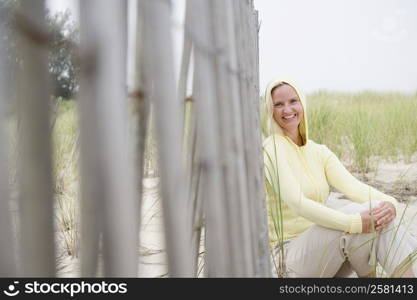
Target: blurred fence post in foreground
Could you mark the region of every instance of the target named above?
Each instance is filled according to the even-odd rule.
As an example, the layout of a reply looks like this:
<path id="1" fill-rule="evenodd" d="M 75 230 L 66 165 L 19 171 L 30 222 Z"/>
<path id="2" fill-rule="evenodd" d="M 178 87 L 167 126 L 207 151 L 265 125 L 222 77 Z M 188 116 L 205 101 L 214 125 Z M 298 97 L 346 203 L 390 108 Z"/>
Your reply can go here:
<path id="1" fill-rule="evenodd" d="M 146 37 L 144 46 L 146 58 L 150 66 L 149 70 L 150 84 L 146 91 L 154 107 L 156 134 L 158 144 L 159 162 L 161 172 L 161 190 L 169 270 L 170 276 L 181 277 L 192 277 L 191 242 L 191 217 L 189 208 L 186 200 L 185 171 L 182 161 L 181 147 L 182 143 L 182 132 L 181 107 L 178 102 L 173 61 L 173 51 L 171 41 L 171 6 L 169 1 L 159 1 L 145 0 L 144 5 L 146 17 Z"/>
<path id="2" fill-rule="evenodd" d="M 14 254 L 15 246 L 13 235 L 14 231 L 12 224 L 12 220 L 10 204 L 10 190 L 8 184 L 8 155 L 7 157 L 8 144 L 6 131 L 7 125 L 7 108 L 6 98 L 9 94 L 5 92 L 8 90 L 9 82 L 7 75 L 9 71 L 10 71 L 6 61 L 6 46 L 4 42 L 0 44 L 0 73 L 0 158 L 0 235 L 1 239 L 0 248 L 0 277 L 11 276 L 15 276 L 17 271 L 15 264 L 16 258 Z M 5 33 L 7 21 L 7 11 L 0 11 L 0 37 Z"/>
<path id="3" fill-rule="evenodd" d="M 41 36 L 31 32 L 33 26 L 41 32 L 45 32 L 45 3 L 41 0 L 22 1 L 18 23 L 23 32 L 18 39 L 18 51 L 21 57 L 24 70 L 20 69 L 18 78 L 19 82 L 17 118 L 18 116 L 18 169 L 20 224 L 20 240 L 21 268 L 19 276 L 42 276 L 47 277 L 55 275 L 55 263 L 52 259 L 55 255 L 53 212 L 52 174 L 49 113 L 50 103 L 49 82 L 47 64 L 47 49 Z"/>
<path id="4" fill-rule="evenodd" d="M 135 187 L 136 183 L 128 147 L 127 117 L 126 56 L 126 1 L 111 0 L 81 1 L 81 17 L 80 21 L 81 37 L 82 77 L 80 85 L 80 101 L 79 105 L 81 144 L 81 187 L 82 219 L 81 244 L 82 276 L 96 276 L 97 256 L 100 234 L 102 238 L 103 252 L 104 275 L 114 277 L 137 276 L 138 254 L 138 200 Z"/>

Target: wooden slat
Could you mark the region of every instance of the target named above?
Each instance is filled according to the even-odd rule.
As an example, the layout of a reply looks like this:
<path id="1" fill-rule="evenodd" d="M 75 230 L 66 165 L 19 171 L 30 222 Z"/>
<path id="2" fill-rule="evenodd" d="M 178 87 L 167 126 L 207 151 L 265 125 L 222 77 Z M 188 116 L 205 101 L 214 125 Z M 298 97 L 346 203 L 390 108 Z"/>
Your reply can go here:
<path id="1" fill-rule="evenodd" d="M 216 50 L 213 46 L 215 41 L 213 29 L 213 12 L 212 3 L 203 0 L 189 2 L 192 6 L 192 28 L 191 32 L 194 42 L 194 79 L 193 98 L 195 98 L 198 141 L 198 159 L 201 166 L 201 194 L 203 198 L 205 221 L 205 273 L 207 277 L 216 277 L 233 276 L 233 268 L 230 229 L 228 219 L 228 200 L 226 196 L 227 179 L 223 171 L 223 155 L 222 151 L 223 133 L 222 122 L 218 111 L 219 107 L 217 102 L 218 90 L 216 75 Z"/>
<path id="2" fill-rule="evenodd" d="M 82 211 L 84 255 L 82 275 L 86 276 L 95 274 L 97 261 L 94 253 L 98 248 L 98 234 L 103 234 L 104 275 L 112 277 L 137 277 L 138 253 L 138 204 L 136 190 L 136 181 L 133 170 L 133 159 L 130 154 L 128 139 L 127 122 L 126 65 L 126 2 L 115 0 L 81 1 L 81 34 L 82 56 L 84 63 L 83 79 L 80 88 L 81 95 L 80 100 L 81 157 L 82 163 L 81 175 L 82 185 Z M 86 240 L 92 238 L 91 242 Z"/>
<path id="3" fill-rule="evenodd" d="M 51 173 L 51 154 L 49 112 L 50 99 L 47 63 L 47 47 L 34 36 L 22 33 L 20 39 L 19 47 L 23 68 L 19 74 L 18 109 L 19 135 L 19 150 L 18 175 L 20 196 L 20 229 L 21 235 L 20 250 L 22 258 L 22 269 L 20 275 L 30 277 L 34 276 L 51 277 L 55 276 L 55 255 L 53 213 L 52 174 Z M 35 0 L 33 1 L 21 1 L 20 12 L 24 18 L 21 22 L 30 21 L 32 29 L 41 31 L 45 30 L 45 20 L 44 1 Z"/>
<path id="4" fill-rule="evenodd" d="M 3 41 L 0 45 L 0 70 L 3 70 L 0 73 L 0 145 L 2 145 L 0 148 L 0 240 L 2 241 L 0 244 L 0 277 L 12 277 L 16 276 L 16 268 L 14 250 L 15 246 L 15 230 L 12 225 L 11 209 L 9 204 L 10 198 L 9 187 L 8 162 L 7 158 L 8 144 L 8 138 L 6 133 L 7 123 L 6 115 L 9 102 L 7 98 L 11 93 L 5 93 L 10 84 L 8 76 L 10 69 L 6 61 L 6 48 L 7 50 L 6 41 Z M 1 17 L 5 19 L 0 20 L 0 36 L 4 35 L 6 29 L 5 26 L 7 17 L 5 14 Z"/>
<path id="5" fill-rule="evenodd" d="M 193 277 L 191 246 L 191 215 L 190 208 L 187 202 L 185 172 L 182 157 L 182 144 L 183 122 L 181 118 L 182 104 L 178 98 L 173 65 L 173 52 L 171 40 L 171 7 L 169 1 L 143 0 L 146 14 L 145 51 L 146 59 L 150 65 L 149 74 L 150 84 L 146 91 L 151 97 L 155 115 L 155 123 L 157 137 L 161 180 L 161 190 L 168 261 L 168 267 L 169 275 L 173 277 Z"/>
<path id="6" fill-rule="evenodd" d="M 137 128 L 135 133 L 136 137 L 136 170 L 137 184 L 138 210 L 138 225 L 140 229 L 141 223 L 141 215 L 143 199 L 143 178 L 145 166 L 145 151 L 147 136 L 147 132 L 149 135 L 150 109 L 150 100 L 145 91 L 149 81 L 147 77 L 149 67 L 146 61 L 144 47 L 145 39 L 145 21 L 146 17 L 142 1 L 134 1 L 135 5 L 137 20 L 136 18 L 134 41 L 135 46 L 134 61 L 134 72 L 133 93 L 132 98 Z M 138 243 L 140 243 L 140 235 L 138 238 Z"/>

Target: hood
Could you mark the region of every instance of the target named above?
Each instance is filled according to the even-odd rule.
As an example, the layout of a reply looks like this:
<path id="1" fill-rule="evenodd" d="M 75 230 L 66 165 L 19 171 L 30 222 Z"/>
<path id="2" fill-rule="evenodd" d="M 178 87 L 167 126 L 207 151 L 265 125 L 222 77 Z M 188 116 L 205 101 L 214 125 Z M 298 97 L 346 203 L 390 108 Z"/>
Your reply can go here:
<path id="1" fill-rule="evenodd" d="M 307 109 L 305 97 L 297 87 L 294 81 L 283 78 L 277 78 L 269 83 L 266 89 L 264 97 L 266 112 L 266 137 L 267 137 L 273 134 L 277 134 L 281 136 L 285 136 L 281 127 L 278 125 L 273 117 L 273 109 L 271 92 L 273 88 L 281 84 L 287 84 L 294 88 L 294 89 L 298 95 L 302 105 L 304 113 L 303 118 L 299 125 L 299 131 L 301 136 L 303 140 L 303 146 L 307 143 L 308 139 L 308 128 L 307 117 L 306 113 Z"/>

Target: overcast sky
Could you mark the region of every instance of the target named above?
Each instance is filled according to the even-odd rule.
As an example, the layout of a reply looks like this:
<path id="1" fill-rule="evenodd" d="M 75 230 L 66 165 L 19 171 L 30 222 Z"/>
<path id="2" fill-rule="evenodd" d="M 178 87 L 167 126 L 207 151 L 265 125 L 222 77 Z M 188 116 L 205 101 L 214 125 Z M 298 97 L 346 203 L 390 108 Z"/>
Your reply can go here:
<path id="1" fill-rule="evenodd" d="M 255 0 L 255 7 L 259 12 L 261 26 L 259 38 L 260 50 L 260 86 L 262 90 L 271 79 L 277 76 L 289 76 L 299 82 L 304 91 L 309 92 L 324 89 L 351 91 L 367 90 L 417 92 L 417 0 Z M 49 7 L 54 11 L 63 10 L 68 6 L 76 13 L 76 0 L 48 0 Z M 178 69 L 182 42 L 180 26 L 173 27 L 176 58 L 176 68 Z M 174 6 L 173 23 L 181 25 L 183 14 L 184 0 L 173 0 Z"/>
<path id="2" fill-rule="evenodd" d="M 287 75 L 297 80 L 306 91 L 312 91 L 320 89 L 346 90 L 347 91 L 368 89 L 377 90 L 397 90 L 407 92 L 417 92 L 417 1 L 413 0 L 285 0 L 255 0 L 255 5 L 259 12 L 261 24 L 260 35 L 260 79 L 262 88 L 275 76 Z"/>

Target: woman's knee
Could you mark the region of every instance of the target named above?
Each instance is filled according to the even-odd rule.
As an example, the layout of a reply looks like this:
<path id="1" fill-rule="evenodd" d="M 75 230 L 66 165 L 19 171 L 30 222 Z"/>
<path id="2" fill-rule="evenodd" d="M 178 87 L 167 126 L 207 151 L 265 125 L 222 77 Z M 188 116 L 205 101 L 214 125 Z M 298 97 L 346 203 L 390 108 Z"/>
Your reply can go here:
<path id="1" fill-rule="evenodd" d="M 374 208 L 379 206 L 382 202 L 383 201 L 377 200 L 371 200 L 361 204 L 364 207 L 368 210 L 370 210 Z"/>
<path id="2" fill-rule="evenodd" d="M 340 208 L 340 211 L 351 214 L 358 213 L 359 213 L 366 210 L 370 210 L 377 206 L 382 202 L 379 200 L 372 200 L 362 203 L 358 203 L 354 202 Z"/>
<path id="3" fill-rule="evenodd" d="M 359 213 L 365 210 L 366 210 L 366 208 L 360 204 L 356 203 L 351 203 L 347 205 L 340 208 L 340 211 L 346 213 L 350 214 Z"/>

